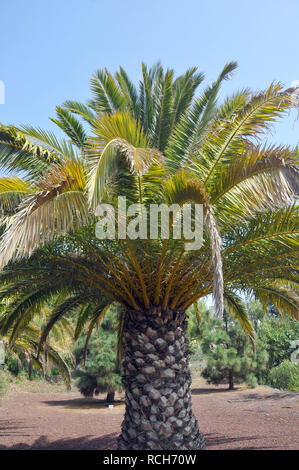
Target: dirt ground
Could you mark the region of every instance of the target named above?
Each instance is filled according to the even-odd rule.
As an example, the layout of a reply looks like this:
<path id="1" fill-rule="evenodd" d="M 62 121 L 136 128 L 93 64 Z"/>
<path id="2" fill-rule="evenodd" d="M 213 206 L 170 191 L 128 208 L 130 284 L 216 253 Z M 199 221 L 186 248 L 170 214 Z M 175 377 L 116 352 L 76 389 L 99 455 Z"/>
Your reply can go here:
<path id="1" fill-rule="evenodd" d="M 116 448 L 116 438 L 119 433 L 124 411 L 124 402 L 120 399 L 113 410 L 109 410 L 99 399 L 83 399 L 78 392 L 61 392 L 61 388 L 47 386 L 34 393 L 32 388 L 16 389 L 0 404 L 0 450 L 11 449 L 90 449 L 95 450 L 104 449 L 109 450 Z M 205 434 L 207 449 L 299 449 L 299 393 L 291 393 L 283 392 L 266 387 L 259 387 L 253 390 L 241 388 L 231 392 L 222 387 L 213 387 L 196 381 L 193 385 L 193 408 L 200 425 L 201 431 Z"/>

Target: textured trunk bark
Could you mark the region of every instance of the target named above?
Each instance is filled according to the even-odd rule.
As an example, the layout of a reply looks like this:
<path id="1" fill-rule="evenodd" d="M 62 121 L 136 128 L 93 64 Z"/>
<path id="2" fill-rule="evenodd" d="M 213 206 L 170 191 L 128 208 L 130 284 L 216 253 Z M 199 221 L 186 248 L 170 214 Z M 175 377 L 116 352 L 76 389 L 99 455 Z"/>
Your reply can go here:
<path id="1" fill-rule="evenodd" d="M 122 432 L 118 440 L 118 448 L 122 450 L 137 450 L 146 449 L 171 450 L 204 449 L 204 439 L 198 428 L 197 421 L 192 411 L 191 398 L 191 376 L 189 368 L 189 349 L 186 331 L 187 327 L 185 312 L 169 311 L 165 314 L 161 315 L 159 308 L 143 312 L 130 312 L 127 316 L 124 329 L 124 376 L 123 380 L 126 392 L 126 408 L 124 420 L 122 424 Z"/>

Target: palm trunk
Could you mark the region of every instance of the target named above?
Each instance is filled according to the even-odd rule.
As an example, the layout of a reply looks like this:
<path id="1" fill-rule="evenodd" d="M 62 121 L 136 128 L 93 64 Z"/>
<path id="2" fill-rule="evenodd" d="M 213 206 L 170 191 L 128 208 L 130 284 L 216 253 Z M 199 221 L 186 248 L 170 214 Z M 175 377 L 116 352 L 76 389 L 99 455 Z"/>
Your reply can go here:
<path id="1" fill-rule="evenodd" d="M 124 384 L 126 392 L 126 408 L 124 420 L 122 424 L 122 432 L 118 440 L 118 449 L 123 450 L 132 450 L 151 449 L 171 450 L 204 449 L 204 439 L 198 428 L 197 421 L 192 411 L 191 396 L 191 376 L 189 368 L 189 350 L 186 332 L 187 326 L 185 312 L 169 311 L 161 316 L 160 309 L 152 309 L 144 312 L 131 312 L 127 315 L 124 328 Z"/>
<path id="2" fill-rule="evenodd" d="M 49 368 L 48 351 L 47 346 L 45 343 L 44 352 L 44 378 L 46 381 L 50 381 Z"/>
<path id="3" fill-rule="evenodd" d="M 28 379 L 31 380 L 32 380 L 32 360 L 31 355 L 28 360 Z"/>

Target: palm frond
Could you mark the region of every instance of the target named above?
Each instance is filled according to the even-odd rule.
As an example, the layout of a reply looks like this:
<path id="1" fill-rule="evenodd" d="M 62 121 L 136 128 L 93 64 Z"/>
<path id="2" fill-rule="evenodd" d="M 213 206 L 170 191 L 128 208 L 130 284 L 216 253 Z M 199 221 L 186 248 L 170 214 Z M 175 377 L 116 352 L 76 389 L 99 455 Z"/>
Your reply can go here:
<path id="1" fill-rule="evenodd" d="M 62 108 L 64 108 L 68 111 L 74 114 L 76 114 L 83 118 L 88 124 L 92 123 L 97 117 L 97 115 L 93 112 L 91 108 L 83 103 L 76 101 L 71 100 L 67 100 L 62 104 Z"/>
<path id="2" fill-rule="evenodd" d="M 107 69 L 103 70 L 99 70 L 91 77 L 90 81 L 90 85 L 93 97 L 91 104 L 93 109 L 100 113 L 113 113 L 124 109 L 125 100 L 123 95 L 120 89 L 115 81 Z"/>
<path id="3" fill-rule="evenodd" d="M 148 131 L 154 146 L 159 150 L 163 152 L 168 141 L 171 129 L 171 120 L 173 109 L 173 76 L 174 74 L 172 70 L 167 70 L 165 76 L 162 75 L 156 85 L 154 102 L 155 104 L 153 112 L 153 119 L 151 127 Z"/>
<path id="4" fill-rule="evenodd" d="M 0 217 L 4 215 L 12 215 L 16 211 L 19 204 L 22 199 L 26 194 L 30 193 L 33 189 L 30 183 L 17 177 L 6 177 L 0 179 Z"/>
<path id="5" fill-rule="evenodd" d="M 136 88 L 134 84 L 130 79 L 125 71 L 122 67 L 119 67 L 119 72 L 117 72 L 115 76 L 118 83 L 124 95 L 126 102 L 126 107 L 133 116 L 138 120 L 140 109 L 139 111 L 139 106 L 138 93 Z"/>
<path id="6" fill-rule="evenodd" d="M 258 175 L 269 174 L 274 186 L 277 182 L 277 192 L 285 196 L 281 199 L 285 204 L 294 194 L 295 186 L 293 180 L 295 183 L 296 167 L 299 172 L 299 161 L 297 155 L 288 148 L 265 145 L 261 147 L 256 145 L 245 146 L 244 151 L 231 162 L 227 165 L 223 165 L 218 173 L 213 187 L 210 193 L 212 202 L 214 204 L 226 194 L 230 191 L 234 190 L 237 186 L 243 184 L 249 188 L 252 183 L 252 191 L 258 192 L 254 186 L 254 182 L 259 180 Z M 268 196 L 264 193 L 261 201 Z M 270 198 L 273 191 L 268 190 Z M 275 191 L 273 195 L 275 199 Z"/>
<path id="7" fill-rule="evenodd" d="M 217 80 L 205 90 L 201 97 L 196 99 L 190 110 L 183 116 L 175 129 L 170 139 L 166 150 L 167 162 L 169 169 L 173 172 L 187 165 L 190 158 L 200 145 L 203 135 L 215 113 L 216 109 L 216 99 L 222 81 L 228 79 L 237 65 L 234 61 L 225 66 Z"/>
<path id="8" fill-rule="evenodd" d="M 253 345 L 254 343 L 254 330 L 249 318 L 248 312 L 244 303 L 238 295 L 234 292 L 226 288 L 224 292 L 224 297 L 229 313 L 233 314 L 237 319 L 240 323 L 244 331 L 249 338 Z"/>
<path id="9" fill-rule="evenodd" d="M 119 113 L 112 116 L 106 115 L 95 124 L 95 132 L 98 136 L 91 140 L 91 149 L 87 152 L 90 164 L 90 178 L 88 183 L 89 197 L 91 205 L 95 208 L 101 200 L 104 192 L 105 184 L 111 174 L 115 169 L 117 160 L 123 158 L 128 162 L 129 169 L 139 175 L 145 172 L 155 158 L 160 158 L 159 152 L 153 149 L 148 146 L 148 140 L 144 134 L 139 123 L 133 119 L 126 113 Z"/>
<path id="10" fill-rule="evenodd" d="M 7 229 L 1 239 L 1 244 L 0 251 L 2 254 L 0 264 L 3 268 L 11 259 L 15 259 L 25 256 L 30 256 L 39 245 L 46 243 L 60 234 L 68 232 L 76 226 L 86 224 L 90 217 L 86 199 L 84 193 L 84 175 L 80 166 L 75 162 L 69 161 L 63 166 L 56 166 L 43 178 L 36 184 L 37 191 L 23 199 L 22 204 L 18 213 L 12 216 L 7 225 Z"/>
<path id="11" fill-rule="evenodd" d="M 198 68 L 194 67 L 187 70 L 185 74 L 177 78 L 174 83 L 173 102 L 173 111 L 172 116 L 171 131 L 180 120 L 181 117 L 187 112 L 194 96 L 195 92 L 197 88 L 204 79 L 204 73 L 196 73 Z"/>
<path id="12" fill-rule="evenodd" d="M 56 109 L 57 118 L 55 119 L 51 118 L 52 121 L 57 125 L 66 133 L 73 143 L 81 149 L 84 147 L 87 138 L 86 133 L 83 126 L 69 111 L 57 106 Z"/>
<path id="13" fill-rule="evenodd" d="M 269 305 L 275 305 L 281 314 L 285 313 L 299 320 L 299 302 L 298 291 L 297 293 L 287 288 L 287 284 L 283 289 L 283 287 L 275 286 L 275 282 L 274 285 L 257 286 L 254 290 L 255 297 L 261 301 L 265 308 Z"/>
<path id="14" fill-rule="evenodd" d="M 224 162 L 227 163 L 231 161 L 232 155 L 236 154 L 242 144 L 242 139 L 249 139 L 253 137 L 257 138 L 259 134 L 264 133 L 268 130 L 270 125 L 280 116 L 281 116 L 290 108 L 292 101 L 291 97 L 283 93 L 279 84 L 273 84 L 264 92 L 254 95 L 250 101 L 240 113 L 234 118 L 233 122 L 228 121 L 225 125 L 220 126 L 213 130 L 213 135 L 211 134 L 203 151 L 210 161 L 205 172 L 204 181 L 205 185 L 211 184 L 211 180 L 218 168 L 221 168 L 220 163 Z"/>
<path id="15" fill-rule="evenodd" d="M 27 139 L 25 135 L 12 126 L 9 127 L 1 125 L 0 128 L 0 169 L 8 170 L 9 172 L 16 171 L 27 175 L 29 180 L 35 179 L 48 169 L 51 165 L 59 160 L 59 156 L 53 152 L 51 152 L 39 145 L 35 145 L 34 143 Z"/>
<path id="16" fill-rule="evenodd" d="M 66 363 L 63 359 L 58 353 L 55 349 L 48 345 L 47 350 L 48 356 L 52 363 L 56 366 L 64 381 L 66 385 L 68 390 L 72 389 L 71 388 L 71 377 L 69 369 Z"/>
<path id="17" fill-rule="evenodd" d="M 83 305 L 92 299 L 92 296 L 88 295 L 84 296 L 80 293 L 73 296 L 67 297 L 67 299 L 63 301 L 55 307 L 42 331 L 39 345 L 38 350 L 38 358 L 41 351 L 42 347 L 54 325 L 64 316 L 70 313 L 75 310 L 80 306 Z"/>
<path id="18" fill-rule="evenodd" d="M 61 159 L 66 159 L 70 157 L 75 157 L 75 151 L 72 145 L 63 139 L 58 139 L 53 132 L 45 130 L 39 127 L 35 127 L 26 125 L 20 127 L 20 131 L 27 137 L 33 140 L 37 145 L 42 146 L 50 152 L 58 155 L 57 162 Z"/>

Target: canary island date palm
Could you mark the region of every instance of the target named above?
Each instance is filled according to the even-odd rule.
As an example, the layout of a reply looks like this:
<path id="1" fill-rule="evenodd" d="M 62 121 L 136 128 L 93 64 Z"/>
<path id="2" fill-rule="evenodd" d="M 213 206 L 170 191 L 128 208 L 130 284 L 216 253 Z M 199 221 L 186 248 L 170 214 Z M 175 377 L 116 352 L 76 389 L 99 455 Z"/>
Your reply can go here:
<path id="1" fill-rule="evenodd" d="M 6 336 L 1 336 L 7 350 L 13 356 L 17 358 L 18 362 L 25 359 L 28 369 L 28 377 L 30 381 L 32 377 L 32 369 L 34 368 L 43 374 L 44 377 L 48 377 L 49 367 L 54 366 L 57 368 L 68 389 L 71 387 L 71 382 L 70 373 L 67 365 L 63 358 L 64 353 L 71 356 L 71 339 L 73 335 L 72 327 L 69 321 L 65 318 L 58 324 L 54 325 L 50 335 L 47 340 L 43 345 L 43 352 L 42 356 L 38 357 L 41 336 L 43 331 L 43 326 L 48 320 L 51 310 L 50 308 L 42 308 L 38 313 L 31 321 L 26 323 L 18 332 L 12 341 L 12 332 L 8 329 Z M 0 310 L 0 320 L 2 313 L 5 309 L 5 303 Z"/>
<path id="2" fill-rule="evenodd" d="M 89 317 L 91 330 L 114 302 L 123 308 L 119 324 L 119 336 L 122 342 L 126 411 L 118 444 L 120 449 L 203 449 L 204 441 L 191 407 L 190 376 L 188 364 L 189 348 L 186 333 L 186 310 L 201 297 L 214 293 L 217 316 L 222 314 L 224 298 L 229 310 L 237 316 L 250 337 L 254 335 L 239 293 L 252 292 L 266 304 L 273 303 L 282 311 L 298 317 L 298 209 L 295 198 L 298 191 L 298 152 L 289 148 L 262 143 L 261 137 L 275 121 L 293 106 L 292 90 L 284 92 L 278 84 L 273 84 L 265 91 L 255 94 L 243 89 L 219 105 L 217 97 L 222 81 L 228 78 L 237 65 L 230 62 L 217 79 L 200 94 L 195 93 L 203 77 L 193 68 L 176 79 L 172 70 L 165 71 L 159 64 L 148 70 L 144 64 L 138 90 L 122 68 L 113 76 L 106 70 L 97 72 L 91 79 L 92 99 L 86 104 L 68 101 L 56 109 L 57 115 L 53 121 L 68 135 L 68 140 L 59 140 L 54 134 L 27 126 L 20 129 L 2 126 L 0 133 L 0 164 L 14 175 L 0 180 L 3 233 L 1 241 L 1 268 L 7 267 L 1 272 L 2 298 L 11 297 L 10 305 L 0 324 L 3 332 L 13 325 L 15 332 L 33 316 L 31 306 L 63 291 L 67 296 L 54 310 L 42 336 L 42 343 L 53 325 L 72 310 L 79 309 L 78 330 Z M 135 221 L 136 237 L 120 236 L 117 231 L 115 239 L 100 240 L 95 237 L 96 210 L 100 203 L 109 203 L 118 209 L 118 196 L 125 196 L 127 202 L 141 204 L 148 209 L 151 204 L 202 204 L 204 217 L 204 239 L 201 249 L 185 250 L 185 239 L 175 239 L 171 230 L 174 219 L 170 217 L 170 236 L 165 238 L 160 231 L 155 239 L 138 238 L 139 224 Z"/>

